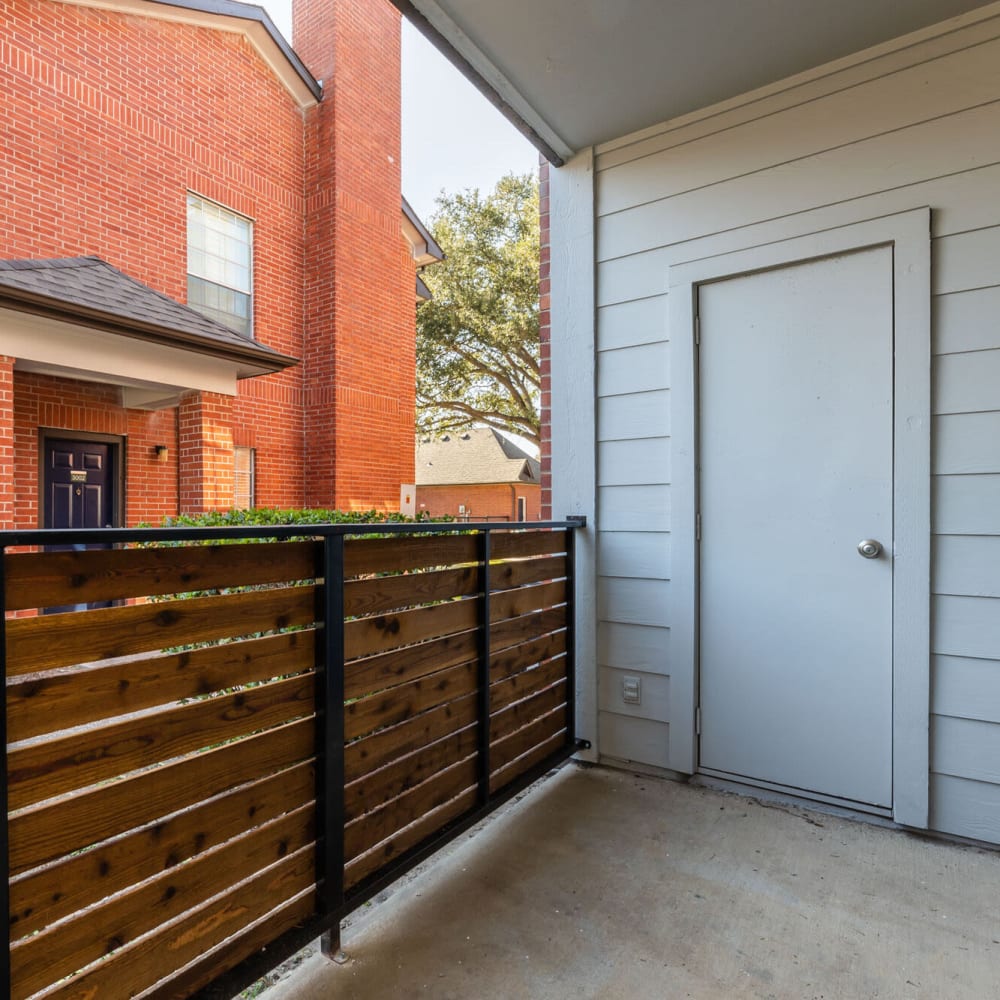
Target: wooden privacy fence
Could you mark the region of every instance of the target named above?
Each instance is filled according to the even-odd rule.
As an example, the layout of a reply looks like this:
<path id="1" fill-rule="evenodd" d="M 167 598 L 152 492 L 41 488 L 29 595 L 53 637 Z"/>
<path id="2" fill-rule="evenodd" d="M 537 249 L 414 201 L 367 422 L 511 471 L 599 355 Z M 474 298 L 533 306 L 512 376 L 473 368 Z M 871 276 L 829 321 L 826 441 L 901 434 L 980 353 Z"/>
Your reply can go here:
<path id="1" fill-rule="evenodd" d="M 309 526 L 309 539 L 291 537 L 299 528 L 12 532 L 1 535 L 6 695 L 6 825 L 2 848 L 8 859 L 9 981 L 12 998 L 187 997 L 214 982 L 235 990 L 323 931 L 338 933 L 340 919 L 417 861 L 573 751 L 573 521 L 515 530 L 498 526 Z"/>

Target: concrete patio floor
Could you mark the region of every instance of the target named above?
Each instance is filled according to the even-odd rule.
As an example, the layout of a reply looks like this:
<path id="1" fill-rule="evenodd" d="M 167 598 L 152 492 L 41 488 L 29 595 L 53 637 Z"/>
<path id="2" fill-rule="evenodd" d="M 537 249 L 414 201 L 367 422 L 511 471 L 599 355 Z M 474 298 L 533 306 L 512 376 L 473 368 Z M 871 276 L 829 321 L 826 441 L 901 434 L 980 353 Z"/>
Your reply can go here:
<path id="1" fill-rule="evenodd" d="M 612 770 L 569 765 L 467 836 L 392 893 L 391 899 L 360 912 L 342 936 L 349 963 L 340 967 L 316 953 L 266 994 L 268 1000 L 367 1000 L 411 997 L 454 998 L 751 998 L 977 998 L 1000 998 L 1000 853 L 944 843 L 822 813 Z"/>

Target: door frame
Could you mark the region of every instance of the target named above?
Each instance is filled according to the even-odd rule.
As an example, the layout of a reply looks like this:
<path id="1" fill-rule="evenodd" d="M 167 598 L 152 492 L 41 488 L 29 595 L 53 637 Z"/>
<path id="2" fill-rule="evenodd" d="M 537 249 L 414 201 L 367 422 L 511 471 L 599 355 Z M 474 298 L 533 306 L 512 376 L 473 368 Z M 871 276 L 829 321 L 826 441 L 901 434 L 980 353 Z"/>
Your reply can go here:
<path id="1" fill-rule="evenodd" d="M 893 434 L 893 639 L 892 736 L 893 818 L 897 823 L 921 829 L 928 827 L 930 690 L 930 513 L 931 465 L 930 440 L 931 357 L 930 211 L 927 207 L 834 228 L 812 230 L 809 213 L 802 214 L 800 235 L 698 259 L 680 259 L 670 264 L 668 302 L 674 377 L 671 392 L 672 463 L 672 667 L 669 741 L 671 768 L 693 773 L 698 769 L 696 723 L 699 684 L 698 615 L 699 574 L 696 517 L 698 510 L 698 376 L 696 338 L 698 289 L 701 284 L 881 246 L 893 248 L 894 369 Z"/>
<path id="2" fill-rule="evenodd" d="M 45 476 L 45 458 L 49 440 L 54 439 L 108 444 L 111 448 L 112 459 L 114 467 L 111 478 L 114 484 L 113 527 L 123 527 L 125 523 L 125 484 L 126 438 L 121 436 L 55 428 L 38 427 L 38 526 L 43 529 L 45 522 L 46 503 Z"/>

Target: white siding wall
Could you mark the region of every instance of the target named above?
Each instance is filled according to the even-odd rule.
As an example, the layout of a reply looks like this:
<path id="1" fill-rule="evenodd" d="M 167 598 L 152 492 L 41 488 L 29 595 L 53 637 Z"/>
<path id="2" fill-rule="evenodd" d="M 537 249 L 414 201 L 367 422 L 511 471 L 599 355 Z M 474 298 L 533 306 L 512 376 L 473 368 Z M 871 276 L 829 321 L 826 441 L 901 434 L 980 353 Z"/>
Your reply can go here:
<path id="1" fill-rule="evenodd" d="M 597 149 L 596 165 L 599 693 L 601 755 L 671 768 L 667 739 L 671 672 L 691 667 L 670 662 L 670 337 L 667 303 L 668 264 L 768 243 L 799 233 L 801 213 L 812 212 L 818 230 L 929 205 L 933 213 L 933 497 L 931 826 L 939 830 L 1000 842 L 1000 16 L 828 72 L 817 72 L 763 98 L 740 102 Z M 638 708 L 621 702 L 622 676 L 641 676 L 644 700 Z"/>

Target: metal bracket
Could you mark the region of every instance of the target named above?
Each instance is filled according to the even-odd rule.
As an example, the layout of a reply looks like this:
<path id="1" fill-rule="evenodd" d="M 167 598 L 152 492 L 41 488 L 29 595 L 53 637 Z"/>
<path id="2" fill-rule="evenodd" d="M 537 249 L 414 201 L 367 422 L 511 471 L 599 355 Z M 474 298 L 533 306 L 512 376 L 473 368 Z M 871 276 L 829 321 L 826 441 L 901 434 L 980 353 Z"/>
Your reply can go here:
<path id="1" fill-rule="evenodd" d="M 576 739 L 575 743 L 578 750 L 588 750 L 592 748 L 591 741 L 584 739 Z"/>
<path id="2" fill-rule="evenodd" d="M 567 515 L 564 520 L 579 527 L 586 527 L 587 523 L 587 515 Z"/>

